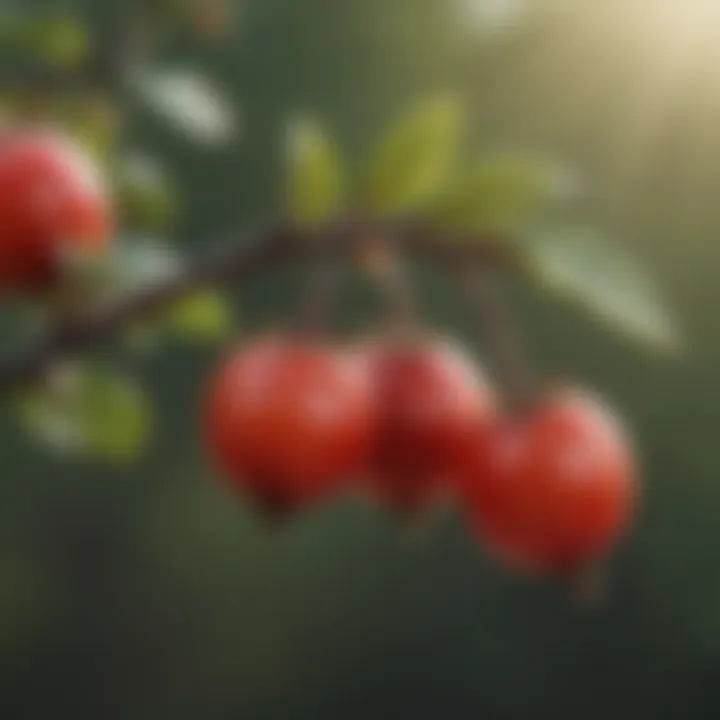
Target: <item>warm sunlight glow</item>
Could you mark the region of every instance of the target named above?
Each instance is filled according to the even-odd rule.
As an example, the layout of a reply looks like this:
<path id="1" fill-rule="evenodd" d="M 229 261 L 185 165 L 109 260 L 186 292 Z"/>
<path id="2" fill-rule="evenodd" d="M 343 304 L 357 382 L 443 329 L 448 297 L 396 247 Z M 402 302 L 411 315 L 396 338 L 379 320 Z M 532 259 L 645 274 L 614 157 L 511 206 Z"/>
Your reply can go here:
<path id="1" fill-rule="evenodd" d="M 671 56 L 678 56 L 700 58 L 715 65 L 720 71 L 720 0 L 628 0 L 624 3 L 610 3 L 616 7 L 617 21 L 627 25 L 627 31 L 637 33 L 638 38 L 654 45 L 659 55 L 667 53 Z"/>
<path id="2" fill-rule="evenodd" d="M 584 14 L 576 7 L 578 26 L 583 26 L 582 38 L 590 45 L 600 73 L 611 67 L 618 85 L 617 104 L 625 112 L 623 161 L 628 178 L 643 171 L 662 139 L 678 123 L 685 123 L 688 147 L 713 146 L 717 131 L 715 124 L 709 129 L 703 122 L 703 118 L 716 117 L 720 104 L 720 0 L 606 0 Z"/>
<path id="3" fill-rule="evenodd" d="M 479 21 L 479 29 L 492 31 L 508 29 L 517 23 L 525 6 L 525 0 L 463 0 L 470 15 Z"/>
<path id="4" fill-rule="evenodd" d="M 683 133 L 686 158 L 692 155 L 699 164 L 716 165 L 720 139 L 720 0 L 464 0 L 456 0 L 466 23 L 479 38 L 487 34 L 513 41 L 528 33 L 527 54 L 511 68 L 504 67 L 498 82 L 518 83 L 518 78 L 526 78 L 527 85 L 517 91 L 528 101 L 539 98 L 557 110 L 556 124 L 563 125 L 566 136 L 572 136 L 575 127 L 585 123 L 600 126 L 616 158 L 617 182 L 613 183 L 619 193 L 646 174 L 653 172 L 653 163 L 659 162 L 659 149 L 671 138 Z"/>

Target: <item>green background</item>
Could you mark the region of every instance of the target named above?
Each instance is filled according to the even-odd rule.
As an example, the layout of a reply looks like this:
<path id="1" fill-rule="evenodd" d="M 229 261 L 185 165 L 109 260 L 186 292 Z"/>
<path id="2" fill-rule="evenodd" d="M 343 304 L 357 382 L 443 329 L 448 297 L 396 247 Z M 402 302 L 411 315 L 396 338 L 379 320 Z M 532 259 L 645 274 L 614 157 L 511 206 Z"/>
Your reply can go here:
<path id="1" fill-rule="evenodd" d="M 457 88 L 470 103 L 477 146 L 508 146 L 552 153 L 576 169 L 586 190 L 585 215 L 635 250 L 660 283 L 681 324 L 687 350 L 678 360 L 657 357 L 606 331 L 584 314 L 530 288 L 517 288 L 517 304 L 534 362 L 550 378 L 575 378 L 605 394 L 634 427 L 643 458 L 645 493 L 640 521 L 617 561 L 607 599 L 595 613 L 582 612 L 553 588 L 505 575 L 474 544 L 456 513 L 445 513 L 419 538 L 373 509 L 349 500 L 311 514 L 282 532 L 270 532 L 205 469 L 194 416 L 201 386 L 217 351 L 170 346 L 137 365 L 161 410 L 157 444 L 136 469 L 106 469 L 44 456 L 5 418 L 0 445 L 0 717 L 145 720 L 152 718 L 287 720 L 598 718 L 706 718 L 720 714 L 720 534 L 717 529 L 720 457 L 720 334 L 717 329 L 720 212 L 720 55 L 689 40 L 686 54 L 667 48 L 652 0 L 533 3 L 522 25 L 509 32 L 489 32 L 456 0 L 246 0 L 235 33 L 224 46 L 208 46 L 182 36 L 164 50 L 167 60 L 202 66 L 237 102 L 245 116 L 242 142 L 218 152 L 187 144 L 153 119 L 142 116 L 129 130 L 135 141 L 164 160 L 185 200 L 177 242 L 200 254 L 230 227 L 250 225 L 274 215 L 281 186 L 281 141 L 285 120 L 300 110 L 325 118 L 356 162 L 382 123 L 413 97 L 437 88 Z M 289 309 L 294 287 L 279 276 L 235 288 L 248 331 Z M 423 295 L 429 318 L 469 339 L 467 318 L 444 284 L 434 281 Z M 107 29 L 121 9 L 99 0 L 81 7 Z"/>

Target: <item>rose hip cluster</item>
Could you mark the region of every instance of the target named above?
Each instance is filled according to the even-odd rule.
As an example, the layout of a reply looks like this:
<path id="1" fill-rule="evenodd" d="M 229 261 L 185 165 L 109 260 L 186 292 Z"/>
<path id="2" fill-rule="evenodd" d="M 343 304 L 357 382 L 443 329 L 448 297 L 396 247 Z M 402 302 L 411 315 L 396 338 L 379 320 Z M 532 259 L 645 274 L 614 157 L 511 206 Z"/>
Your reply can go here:
<path id="1" fill-rule="evenodd" d="M 482 373 L 457 346 L 434 338 L 374 341 L 348 348 L 279 334 L 254 339 L 226 361 L 213 376 L 206 396 L 202 424 L 210 456 L 233 485 L 246 491 L 264 511 L 283 514 L 307 508 L 351 487 L 360 488 L 399 515 L 412 515 L 449 496 L 459 499 L 471 527 L 493 553 L 513 566 L 536 572 L 571 572 L 608 552 L 629 521 L 637 495 L 629 441 L 612 414 L 587 394 L 566 388 L 535 403 L 523 413 L 507 412 Z M 107 247 L 113 224 L 107 189 L 90 159 L 60 135 L 42 131 L 22 131 L 0 133 L 0 288 L 36 292 L 61 281 L 63 253 L 95 251 Z"/>
<path id="2" fill-rule="evenodd" d="M 247 493 L 264 511 L 288 513 L 304 509 L 347 489 L 360 487 L 399 514 L 414 513 L 448 496 L 459 499 L 471 528 L 495 556 L 515 567 L 532 572 L 559 573 L 577 570 L 608 552 L 628 522 L 636 497 L 634 470 L 628 440 L 614 417 L 591 396 L 571 389 L 562 390 L 537 403 L 525 413 L 505 413 L 484 375 L 457 346 L 435 339 L 367 343 L 351 349 L 278 335 L 255 338 L 226 360 L 211 378 L 204 403 L 202 425 L 210 457 L 232 484 Z"/>

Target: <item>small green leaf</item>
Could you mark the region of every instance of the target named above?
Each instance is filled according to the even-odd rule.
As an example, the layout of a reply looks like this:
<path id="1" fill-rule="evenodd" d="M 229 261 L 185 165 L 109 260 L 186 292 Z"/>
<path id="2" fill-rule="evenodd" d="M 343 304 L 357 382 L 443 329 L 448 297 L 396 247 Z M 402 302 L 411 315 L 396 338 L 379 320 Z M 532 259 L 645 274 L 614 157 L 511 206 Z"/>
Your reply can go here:
<path id="1" fill-rule="evenodd" d="M 458 179 L 438 200 L 432 210 L 433 218 L 461 232 L 511 232 L 518 231 L 525 227 L 553 204 L 572 195 L 574 191 L 574 185 L 568 173 L 549 163 L 511 155 L 500 155 L 480 160 Z"/>
<path id="2" fill-rule="evenodd" d="M 64 366 L 42 385 L 34 388 L 22 397 L 19 407 L 20 417 L 25 426 L 39 439 L 55 451 L 65 455 L 73 455 L 106 460 L 115 463 L 124 463 L 136 459 L 146 446 L 152 427 L 152 413 L 142 392 L 132 381 L 88 365 Z"/>
<path id="3" fill-rule="evenodd" d="M 38 16 L 29 17 L 20 24 L 18 39 L 26 47 L 37 57 L 49 64 L 66 68 L 73 68 L 80 64 L 86 57 L 90 47 L 90 36 L 87 28 L 75 19 L 55 12 L 47 12 Z"/>
<path id="4" fill-rule="evenodd" d="M 194 293 L 173 304 L 168 313 L 167 324 L 168 329 L 182 339 L 203 343 L 212 343 L 224 340 L 229 336 L 233 328 L 233 318 L 231 310 L 226 300 L 219 292 L 212 290 L 202 290 Z"/>
<path id="5" fill-rule="evenodd" d="M 590 311 L 607 324 L 661 349 L 676 351 L 679 346 L 679 339 L 669 312 L 664 306 L 656 288 L 636 261 L 621 247 L 604 242 L 594 231 L 587 229 L 566 229 L 538 233 L 522 244 L 521 251 L 529 269 L 547 288 L 585 305 Z"/>
<path id="6" fill-rule="evenodd" d="M 239 120 L 236 112 L 230 103 L 210 81 L 194 70 L 178 69 L 160 69 L 144 68 L 131 78 L 136 89 L 143 101 L 159 115 L 187 136 L 199 142 L 210 145 L 224 145 L 232 142 L 239 133 Z"/>
<path id="7" fill-rule="evenodd" d="M 434 97 L 411 108 L 395 122 L 381 141 L 372 157 L 365 182 L 361 199 L 367 208 L 376 212 L 393 213 L 413 210 L 436 196 L 444 190 L 454 169 L 462 138 L 465 118 L 461 106 L 451 96 Z"/>
<path id="8" fill-rule="evenodd" d="M 119 166 L 116 180 L 118 200 L 123 217 L 128 224 L 136 229 L 155 230 L 164 229 L 171 221 L 174 215 L 176 206 L 169 182 L 162 170 L 151 158 L 138 154 L 132 154 L 122 160 Z"/>
<path id="9" fill-rule="evenodd" d="M 297 120 L 288 127 L 286 148 L 287 168 L 287 191 L 286 200 L 288 217 L 302 223 L 315 223 L 325 220 L 337 212 L 344 198 L 345 184 L 344 170 L 337 147 L 320 126 L 309 120 Z"/>
<path id="10" fill-rule="evenodd" d="M 123 462 L 135 459 L 145 448 L 151 429 L 151 412 L 144 395 L 136 385 L 127 379 L 97 374 L 88 389 L 85 409 L 90 447 L 95 453 L 112 461 Z"/>
<path id="11" fill-rule="evenodd" d="M 233 329 L 233 316 L 229 305 L 221 293 L 213 289 L 202 289 L 172 303 L 151 316 L 128 328 L 126 338 L 134 348 L 146 350 L 154 347 L 169 334 L 195 342 L 217 342 L 226 338 Z M 140 238 L 133 238 L 119 244 L 111 261 L 112 276 L 107 285 L 111 290 L 113 296 L 121 296 L 161 282 L 174 275 L 183 268 L 183 260 L 175 249 L 156 240 Z"/>

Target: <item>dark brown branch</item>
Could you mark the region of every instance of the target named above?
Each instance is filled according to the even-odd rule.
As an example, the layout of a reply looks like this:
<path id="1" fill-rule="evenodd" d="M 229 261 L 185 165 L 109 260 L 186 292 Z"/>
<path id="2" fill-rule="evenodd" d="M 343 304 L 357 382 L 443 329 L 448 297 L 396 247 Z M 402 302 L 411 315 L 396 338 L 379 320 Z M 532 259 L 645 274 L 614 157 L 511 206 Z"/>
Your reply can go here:
<path id="1" fill-rule="evenodd" d="M 26 349 L 0 362 L 0 392 L 6 392 L 19 384 L 37 379 L 56 361 L 88 350 L 109 340 L 131 322 L 154 313 L 169 303 L 205 286 L 225 285 L 240 281 L 282 262 L 309 254 L 320 256 L 324 253 L 342 251 L 354 253 L 368 237 L 378 232 L 378 228 L 359 223 L 340 223 L 329 229 L 310 233 L 287 227 L 277 227 L 258 232 L 248 237 L 235 236 L 229 246 L 210 256 L 196 261 L 166 281 L 140 290 L 109 304 L 62 322 Z M 506 258 L 495 249 L 499 246 L 491 238 L 470 246 L 460 246 L 448 243 L 446 238 L 421 227 L 408 225 L 403 227 L 385 227 L 381 229 L 392 242 L 398 243 L 405 252 L 437 262 L 455 265 L 469 261 L 504 262 Z"/>
<path id="2" fill-rule="evenodd" d="M 85 350 L 110 338 L 132 320 L 151 314 L 168 303 L 204 286 L 239 280 L 268 266 L 282 256 L 288 256 L 298 244 L 295 232 L 279 228 L 263 232 L 246 241 L 193 264 L 161 284 L 154 285 L 131 294 L 105 307 L 65 321 L 51 329 L 48 334 L 23 351 L 0 362 L 0 391 L 6 391 L 21 383 L 35 379 L 56 360 Z"/>

